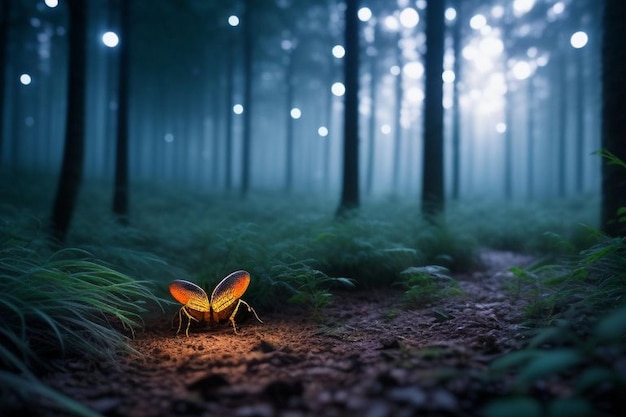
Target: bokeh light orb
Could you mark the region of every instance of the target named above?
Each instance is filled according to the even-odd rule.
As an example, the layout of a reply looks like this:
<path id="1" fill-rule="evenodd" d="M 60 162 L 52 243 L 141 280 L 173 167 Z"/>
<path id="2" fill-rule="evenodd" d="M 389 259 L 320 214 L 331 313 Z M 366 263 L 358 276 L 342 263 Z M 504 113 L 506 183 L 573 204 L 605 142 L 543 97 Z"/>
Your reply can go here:
<path id="1" fill-rule="evenodd" d="M 45 0 L 44 2 L 46 6 L 50 8 L 54 8 L 58 6 L 59 3 L 58 0 Z"/>
<path id="2" fill-rule="evenodd" d="M 235 104 L 233 107 L 233 112 L 236 114 L 242 114 L 244 110 L 244 109 L 243 105 L 239 104 Z"/>
<path id="3" fill-rule="evenodd" d="M 329 132 L 328 128 L 324 126 L 320 126 L 317 131 L 319 136 L 321 137 L 325 137 L 328 136 Z"/>
<path id="4" fill-rule="evenodd" d="M 366 22 L 370 20 L 372 16 L 372 10 L 367 7 L 361 7 L 358 11 L 358 19 L 363 22 Z"/>
<path id="5" fill-rule="evenodd" d="M 116 47 L 119 43 L 119 39 L 118 35 L 114 32 L 110 31 L 106 31 L 102 36 L 102 41 L 104 45 L 110 48 L 112 48 Z"/>
<path id="6" fill-rule="evenodd" d="M 419 22 L 419 15 L 417 11 L 411 7 L 407 7 L 402 10 L 399 15 L 399 20 L 401 25 L 406 28 L 410 29 L 416 27 Z"/>
<path id="7" fill-rule="evenodd" d="M 335 45 L 332 49 L 332 55 L 336 58 L 340 59 L 344 57 L 345 55 L 345 48 L 341 45 Z"/>
<path id="8" fill-rule="evenodd" d="M 300 109 L 296 107 L 295 107 L 290 110 L 290 114 L 291 118 L 295 119 L 299 119 L 300 118 L 302 114 Z"/>
<path id="9" fill-rule="evenodd" d="M 237 15 L 232 15 L 228 17 L 228 24 L 233 27 L 235 27 L 239 25 L 240 21 Z"/>
<path id="10" fill-rule="evenodd" d="M 343 83 L 339 82 L 336 82 L 332 84 L 331 89 L 332 94 L 339 97 L 344 95 L 345 93 L 345 87 Z"/>
<path id="11" fill-rule="evenodd" d="M 570 43 L 572 47 L 578 49 L 582 48 L 586 46 L 588 42 L 588 35 L 583 31 L 578 31 L 574 33 L 573 33 L 570 38 Z"/>
<path id="12" fill-rule="evenodd" d="M 26 85 L 27 85 L 31 84 L 32 80 L 31 76 L 29 74 L 23 73 L 25 74 L 21 74 L 19 78 L 21 84 Z"/>

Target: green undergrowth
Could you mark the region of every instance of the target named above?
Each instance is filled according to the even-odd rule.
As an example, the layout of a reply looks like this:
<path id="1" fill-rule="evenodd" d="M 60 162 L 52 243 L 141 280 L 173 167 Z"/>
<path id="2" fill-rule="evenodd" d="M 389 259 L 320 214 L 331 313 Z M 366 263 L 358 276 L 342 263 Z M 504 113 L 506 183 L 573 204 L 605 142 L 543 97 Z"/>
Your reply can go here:
<path id="1" fill-rule="evenodd" d="M 130 350 L 129 340 L 143 324 L 142 315 L 162 302 L 152 293 L 152 283 L 139 281 L 94 258 L 89 252 L 79 249 L 48 250 L 44 240 L 25 240 L 3 221 L 0 226 L 0 315 L 0 401 L 8 408 L 33 396 L 45 398 L 58 408 L 75 415 L 91 416 L 96 414 L 38 381 L 39 373 L 55 366 L 58 359 L 76 356 L 98 360 L 113 357 L 117 352 Z"/>
<path id="2" fill-rule="evenodd" d="M 587 228 L 588 246 L 575 254 L 570 242 L 565 241 L 559 246 L 568 248 L 569 255 L 554 262 L 541 262 L 529 268 L 511 268 L 514 278 L 509 284 L 512 297 L 526 301 L 527 324 L 532 330 L 533 335 L 526 347 L 505 355 L 492 364 L 491 368 L 495 375 L 509 375 L 512 382 L 508 388 L 508 395 L 489 404 L 484 413 L 486 417 L 546 416 L 553 417 L 618 415 L 623 409 L 621 405 L 626 389 L 626 373 L 623 365 L 626 358 L 626 237 L 609 237 L 592 228 Z M 626 164 L 609 153 L 601 153 L 609 162 L 626 168 Z M 616 212 L 615 221 L 626 222 L 626 206 Z"/>

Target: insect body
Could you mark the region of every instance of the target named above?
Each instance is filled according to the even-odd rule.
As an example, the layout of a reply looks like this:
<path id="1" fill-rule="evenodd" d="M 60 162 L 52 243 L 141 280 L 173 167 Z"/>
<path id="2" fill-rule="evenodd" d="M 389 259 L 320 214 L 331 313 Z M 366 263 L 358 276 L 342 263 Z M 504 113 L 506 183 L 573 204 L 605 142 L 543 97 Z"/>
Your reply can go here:
<path id="1" fill-rule="evenodd" d="M 235 321 L 235 317 L 241 304 L 245 304 L 254 315 L 258 321 L 262 323 L 255 311 L 249 304 L 240 298 L 245 293 L 250 282 L 250 274 L 245 271 L 237 271 L 232 273 L 219 282 L 213 291 L 209 300 L 205 291 L 197 285 L 189 281 L 183 280 L 176 280 L 169 284 L 169 290 L 172 296 L 183 305 L 179 311 L 179 326 L 176 334 L 180 332 L 182 324 L 182 313 L 189 319 L 185 332 L 188 337 L 189 326 L 192 320 L 200 322 L 204 321 L 218 323 L 227 318 L 232 323 L 235 334 L 237 333 Z"/>

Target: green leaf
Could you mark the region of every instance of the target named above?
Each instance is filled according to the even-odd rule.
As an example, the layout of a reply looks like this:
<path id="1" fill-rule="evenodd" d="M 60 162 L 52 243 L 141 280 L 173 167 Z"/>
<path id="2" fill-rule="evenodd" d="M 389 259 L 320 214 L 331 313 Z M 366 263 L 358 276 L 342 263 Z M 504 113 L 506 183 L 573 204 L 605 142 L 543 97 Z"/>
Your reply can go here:
<path id="1" fill-rule="evenodd" d="M 532 398 L 528 397 L 510 397 L 507 398 L 495 400 L 487 405 L 483 413 L 483 417 L 542 417 L 542 412 L 540 403 Z"/>
<path id="2" fill-rule="evenodd" d="M 509 370 L 516 367 L 524 365 L 532 359 L 533 359 L 542 353 L 538 350 L 530 349 L 521 350 L 509 353 L 501 357 L 494 361 L 491 365 L 491 369 L 495 371 L 504 371 Z"/>
<path id="3" fill-rule="evenodd" d="M 582 358 L 580 353 L 573 349 L 554 349 L 556 350 L 545 351 L 531 360 L 525 368 L 520 372 L 518 382 L 522 384 L 526 384 L 546 376 L 555 375 L 572 367 L 580 363 Z"/>
<path id="4" fill-rule="evenodd" d="M 600 384 L 607 382 L 612 380 L 614 376 L 612 371 L 608 368 L 596 366 L 585 369 L 579 376 L 576 381 L 575 388 L 576 393 L 583 393 L 596 387 Z"/>
<path id="5" fill-rule="evenodd" d="M 617 340 L 624 337 L 626 333 L 626 308 L 622 307 L 614 311 L 600 321 L 595 329 L 595 334 L 600 340 L 605 341 Z"/>
<path id="6" fill-rule="evenodd" d="M 590 402 L 582 398 L 565 398 L 563 399 L 556 399 L 548 404 L 547 417 L 593 417 L 595 414 Z"/>

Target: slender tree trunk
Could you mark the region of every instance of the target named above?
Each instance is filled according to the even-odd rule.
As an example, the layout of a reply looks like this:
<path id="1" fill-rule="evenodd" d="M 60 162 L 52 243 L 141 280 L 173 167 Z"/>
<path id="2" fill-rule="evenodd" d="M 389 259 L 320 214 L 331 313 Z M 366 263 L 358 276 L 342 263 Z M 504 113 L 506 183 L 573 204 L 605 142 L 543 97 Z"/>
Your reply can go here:
<path id="1" fill-rule="evenodd" d="M 359 134 L 358 111 L 359 57 L 359 27 L 357 14 L 359 6 L 359 0 L 347 0 L 345 14 L 345 46 L 344 69 L 345 94 L 344 99 L 344 138 L 343 161 L 343 175 L 341 201 L 336 214 L 340 217 L 359 207 L 359 155 L 358 142 Z"/>
<path id="2" fill-rule="evenodd" d="M 527 197 L 529 200 L 533 200 L 535 194 L 534 179 L 535 157 L 534 158 L 535 150 L 535 116 L 534 112 L 535 106 L 534 78 L 530 78 L 526 80 L 527 86 L 527 94 L 526 98 L 527 112 L 527 165 L 526 169 L 527 179 Z"/>
<path id="3" fill-rule="evenodd" d="M 285 162 L 286 166 L 285 177 L 285 190 L 288 194 L 292 192 L 293 183 L 294 141 L 294 121 L 290 114 L 290 110 L 293 105 L 294 96 L 293 63 L 293 50 L 291 49 L 286 53 L 288 54 L 287 58 L 288 60 L 286 70 L 286 80 L 287 88 L 286 107 L 285 112 L 287 124 L 286 127 L 286 158 Z"/>
<path id="4" fill-rule="evenodd" d="M 626 20 L 626 3 L 621 0 L 606 0 L 604 14 L 604 34 L 602 50 L 602 75 L 603 95 L 602 118 L 602 147 L 626 163 L 626 113 L 624 107 L 626 96 L 626 50 L 623 46 L 626 42 L 626 33 L 623 28 L 623 24 Z M 626 222 L 620 222 L 616 220 L 616 215 L 619 209 L 626 207 L 626 168 L 613 164 L 609 164 L 605 158 L 602 165 L 602 185 L 601 224 L 604 231 L 611 236 L 626 236 Z"/>
<path id="5" fill-rule="evenodd" d="M 452 110 L 452 199 L 457 200 L 460 195 L 460 126 L 461 122 L 460 115 L 460 106 L 459 102 L 461 75 L 461 49 L 462 2 L 458 0 L 454 2 L 457 14 L 453 29 L 452 39 L 453 43 L 454 59 L 453 70 L 455 75 L 454 86 Z"/>
<path id="6" fill-rule="evenodd" d="M 7 62 L 7 50 L 9 42 L 9 11 L 10 9 L 9 0 L 0 0 L 0 166 L 2 165 L 4 142 L 4 121 L 6 117 L 4 103 L 5 103 L 5 86 Z"/>
<path id="7" fill-rule="evenodd" d="M 113 211 L 121 224 L 128 224 L 129 206 L 129 182 L 128 167 L 129 163 L 128 152 L 129 114 L 130 41 L 129 30 L 130 32 L 130 8 L 131 0 L 124 0 L 120 2 L 120 37 L 121 41 L 119 45 L 119 71 L 117 125 L 117 134 L 115 160 L 115 170 L 113 202 Z"/>
<path id="8" fill-rule="evenodd" d="M 505 121 L 506 129 L 504 137 L 504 195 L 506 200 L 509 201 L 513 199 L 513 177 L 512 173 L 513 169 L 513 125 L 514 101 L 513 94 L 508 87 L 504 97 L 505 101 Z"/>
<path id="9" fill-rule="evenodd" d="M 226 83 L 226 96 L 227 106 L 226 119 L 225 148 L 225 162 L 224 166 L 225 184 L 224 184 L 226 191 L 232 191 L 232 178 L 233 142 L 234 138 L 233 133 L 233 126 L 234 118 L 233 114 L 234 98 L 234 56 L 235 56 L 233 35 L 229 40 L 229 46 L 230 46 L 226 52 L 227 56 Z"/>
<path id="10" fill-rule="evenodd" d="M 575 153 L 576 163 L 575 176 L 576 192 L 580 195 L 583 191 L 584 187 L 585 169 L 584 157 L 585 121 L 585 100 L 584 57 L 585 51 L 582 49 L 574 51 L 576 54 L 575 58 L 576 84 L 576 99 L 575 103 L 576 119 L 576 142 Z"/>
<path id="11" fill-rule="evenodd" d="M 424 133 L 422 205 L 422 212 L 425 217 L 431 219 L 444 211 L 444 205 L 443 139 L 443 108 L 442 104 L 443 92 L 442 79 L 445 29 L 444 16 L 445 5 L 443 1 L 435 0 L 429 0 L 426 9 L 426 44 L 425 67 Z"/>
<path id="12" fill-rule="evenodd" d="M 403 96 L 402 77 L 402 70 L 396 76 L 394 80 L 394 135 L 394 143 L 392 167 L 392 188 L 394 196 L 398 195 L 399 191 L 400 163 L 402 140 L 402 132 L 401 117 Z M 395 52 L 396 54 L 396 65 L 401 69 L 403 66 L 402 52 L 399 46 L 400 36 L 399 33 L 396 40 Z"/>
<path id="13" fill-rule="evenodd" d="M 242 175 L 240 192 L 243 197 L 247 196 L 250 187 L 251 141 L 252 91 L 252 79 L 253 75 L 252 68 L 253 43 L 252 22 L 252 5 L 254 0 L 245 0 L 245 7 L 242 20 L 243 24 L 243 78 L 244 82 L 243 91 L 243 102 L 244 110 L 243 114 L 242 151 Z"/>
<path id="14" fill-rule="evenodd" d="M 566 179 L 567 145 L 566 147 L 567 132 L 567 71 L 565 51 L 560 52 L 557 65 L 559 69 L 556 75 L 558 78 L 558 91 L 559 97 L 558 102 L 559 106 L 558 119 L 558 143 L 557 147 L 559 156 L 557 160 L 557 193 L 559 197 L 565 197 L 567 188 Z"/>
<path id="15" fill-rule="evenodd" d="M 82 178 L 84 161 L 86 78 L 86 57 L 87 19 L 86 4 L 81 0 L 69 0 L 69 42 L 68 91 L 65 141 L 62 165 L 53 210 L 51 222 L 51 229 L 53 237 L 60 243 L 64 243 L 69 228 Z"/>
<path id="16" fill-rule="evenodd" d="M 378 79 L 377 60 L 377 56 L 375 55 L 370 58 L 371 69 L 370 72 L 370 98 L 371 102 L 370 107 L 370 115 L 368 129 L 367 167 L 366 182 L 366 194 L 371 195 L 373 187 L 375 152 L 377 129 L 376 119 L 377 107 L 377 85 Z"/>

